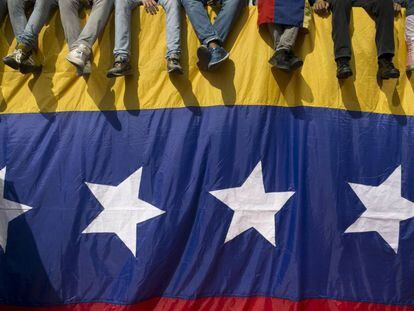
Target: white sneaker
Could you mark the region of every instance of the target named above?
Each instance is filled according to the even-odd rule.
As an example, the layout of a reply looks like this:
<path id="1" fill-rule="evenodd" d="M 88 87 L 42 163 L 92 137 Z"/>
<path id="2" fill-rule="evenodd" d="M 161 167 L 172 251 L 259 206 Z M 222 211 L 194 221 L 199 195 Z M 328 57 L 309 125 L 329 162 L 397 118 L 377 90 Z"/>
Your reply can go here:
<path id="1" fill-rule="evenodd" d="M 87 61 L 90 60 L 91 53 L 91 49 L 88 47 L 82 44 L 79 45 L 79 46 L 68 53 L 66 57 L 67 60 L 74 65 L 83 70 L 86 65 Z"/>
<path id="2" fill-rule="evenodd" d="M 412 39 L 408 41 L 407 42 L 407 58 L 406 71 L 409 72 L 414 70 L 414 40 Z"/>
<path id="3" fill-rule="evenodd" d="M 92 68 L 91 67 L 91 61 L 89 60 L 87 60 L 85 66 L 83 68 L 76 66 L 77 72 L 77 76 L 81 76 L 90 75 L 91 73 Z"/>

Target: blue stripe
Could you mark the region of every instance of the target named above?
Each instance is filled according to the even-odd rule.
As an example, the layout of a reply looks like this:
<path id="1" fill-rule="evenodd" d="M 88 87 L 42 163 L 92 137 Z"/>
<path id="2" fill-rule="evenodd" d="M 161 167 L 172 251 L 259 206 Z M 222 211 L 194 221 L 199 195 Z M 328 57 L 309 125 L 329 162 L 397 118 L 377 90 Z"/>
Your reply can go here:
<path id="1" fill-rule="evenodd" d="M 344 235 L 344 230 L 359 217 L 364 208 L 350 188 L 348 182 L 378 185 L 401 163 L 403 171 L 403 195 L 414 202 L 414 118 L 314 108 L 296 108 L 239 106 L 130 112 L 85 112 L 50 114 L 0 115 L 0 168 L 7 164 L 6 198 L 34 207 L 30 211 L 10 223 L 7 254 L 0 251 L 0 302 L 10 304 L 41 305 L 95 301 L 119 303 L 130 303 L 157 296 L 191 298 L 207 296 L 253 296 L 262 295 L 297 300 L 307 298 L 329 298 L 382 303 L 414 305 L 414 221 L 402 221 L 399 253 L 395 254 L 377 233 Z M 140 198 L 167 212 L 162 216 L 138 225 L 137 259 L 114 234 L 80 235 L 102 208 L 83 182 L 117 185 L 142 165 L 143 170 Z M 232 215 L 232 211 L 207 191 L 239 186 L 248 176 L 260 159 L 263 164 L 266 191 L 296 191 L 295 195 L 276 216 L 276 248 L 251 229 L 225 245 L 224 240 Z"/>

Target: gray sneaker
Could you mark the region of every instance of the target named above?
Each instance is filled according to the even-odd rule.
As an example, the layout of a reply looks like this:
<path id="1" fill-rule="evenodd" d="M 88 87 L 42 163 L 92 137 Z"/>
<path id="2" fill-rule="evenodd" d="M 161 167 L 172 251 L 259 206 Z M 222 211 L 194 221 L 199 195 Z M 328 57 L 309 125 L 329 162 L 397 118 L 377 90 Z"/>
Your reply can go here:
<path id="1" fill-rule="evenodd" d="M 71 63 L 77 67 L 83 70 L 86 65 L 87 61 L 90 60 L 91 56 L 91 49 L 85 45 L 84 44 L 80 44 L 79 46 L 71 51 L 67 54 L 66 59 Z"/>
<path id="2" fill-rule="evenodd" d="M 180 63 L 180 57 L 177 55 L 171 55 L 171 56 L 167 58 L 167 69 L 168 73 L 181 74 L 183 74 L 183 70 Z"/>

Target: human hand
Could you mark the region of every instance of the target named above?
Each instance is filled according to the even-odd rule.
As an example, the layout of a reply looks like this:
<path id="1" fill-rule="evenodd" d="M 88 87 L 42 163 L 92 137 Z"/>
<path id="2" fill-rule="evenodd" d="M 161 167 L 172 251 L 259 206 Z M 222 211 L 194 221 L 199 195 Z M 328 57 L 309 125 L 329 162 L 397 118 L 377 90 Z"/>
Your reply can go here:
<path id="1" fill-rule="evenodd" d="M 317 0 L 313 6 L 313 11 L 319 15 L 327 14 L 329 9 L 330 5 L 327 1 L 323 0 Z"/>
<path id="2" fill-rule="evenodd" d="M 142 3 L 144 7 L 146 12 L 152 15 L 158 14 L 157 13 L 158 11 L 157 2 L 153 0 L 142 0 Z"/>
<path id="3" fill-rule="evenodd" d="M 396 14 L 400 13 L 402 8 L 401 4 L 397 3 L 394 2 L 394 11 Z"/>

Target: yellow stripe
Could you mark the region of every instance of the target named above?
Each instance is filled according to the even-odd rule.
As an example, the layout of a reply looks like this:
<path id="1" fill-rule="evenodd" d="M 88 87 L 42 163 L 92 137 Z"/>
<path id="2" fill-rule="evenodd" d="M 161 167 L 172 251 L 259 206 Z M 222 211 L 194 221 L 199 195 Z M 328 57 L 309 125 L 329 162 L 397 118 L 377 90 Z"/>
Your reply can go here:
<path id="1" fill-rule="evenodd" d="M 256 24 L 257 14 L 255 7 L 251 7 L 244 12 L 227 41 L 226 46 L 231 51 L 231 60 L 217 72 L 201 73 L 196 66 L 196 50 L 199 44 L 189 22 L 185 22 L 183 38 L 183 63 L 185 71 L 185 76 L 169 78 L 165 70 L 165 21 L 163 13 L 153 16 L 148 15 L 142 10 L 135 10 L 133 19 L 132 52 L 133 68 L 136 74 L 130 77 L 110 80 L 105 77 L 106 70 L 112 65 L 112 54 L 114 30 L 112 17 L 99 41 L 94 48 L 93 74 L 88 79 L 76 77 L 74 68 L 64 60 L 67 48 L 59 19 L 56 13 L 40 36 L 40 50 L 44 59 L 44 71 L 40 76 L 22 75 L 7 68 L 0 67 L 0 97 L 4 99 L 0 105 L 1 113 L 22 113 L 68 111 L 84 111 L 176 108 L 185 106 L 246 105 L 302 106 L 322 107 L 380 113 L 414 115 L 414 96 L 412 86 L 413 80 L 409 80 L 404 72 L 406 56 L 404 37 L 404 17 L 398 17 L 395 22 L 396 60 L 402 73 L 400 81 L 390 80 L 378 85 L 376 78 L 375 24 L 362 9 L 353 9 L 353 38 L 355 78 L 340 84 L 336 81 L 330 18 L 312 17 L 309 34 L 301 35 L 297 44 L 297 52 L 306 60 L 302 70 L 292 75 L 272 71 L 266 60 L 272 55 L 271 40 L 265 31 L 259 32 Z M 6 36 L 8 43 L 12 43 L 13 35 L 8 21 L 2 28 L 1 37 Z M 14 48 L 14 44 L 1 44 L 0 52 L 3 56 Z"/>

